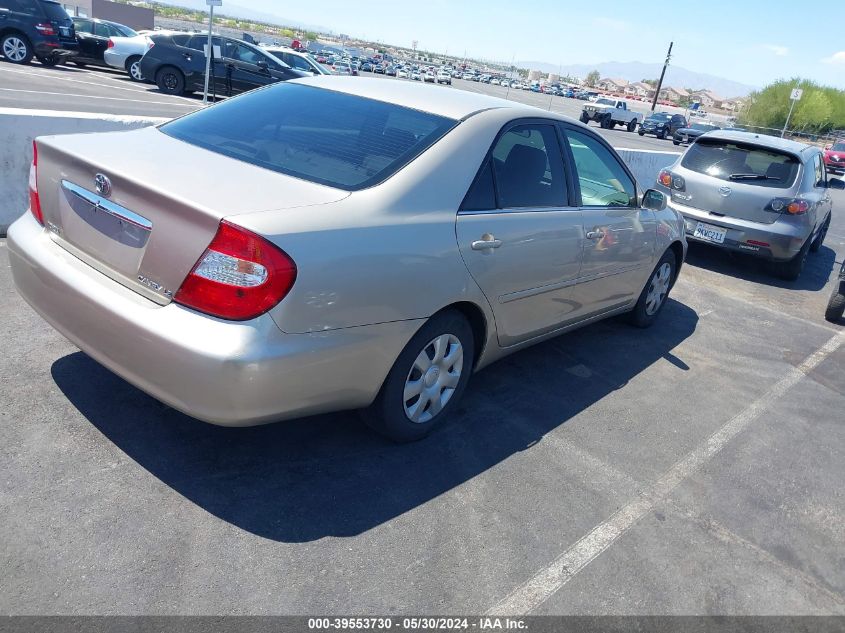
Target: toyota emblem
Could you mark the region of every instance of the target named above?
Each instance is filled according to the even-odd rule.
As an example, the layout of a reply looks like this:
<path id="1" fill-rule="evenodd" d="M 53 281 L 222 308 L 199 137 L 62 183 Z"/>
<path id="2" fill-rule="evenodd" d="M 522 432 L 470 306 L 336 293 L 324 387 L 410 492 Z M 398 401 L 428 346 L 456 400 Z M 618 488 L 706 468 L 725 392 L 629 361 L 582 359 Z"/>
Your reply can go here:
<path id="1" fill-rule="evenodd" d="M 94 179 L 95 185 L 97 193 L 104 197 L 108 198 L 112 191 L 112 187 L 110 179 L 102 173 L 97 173 Z"/>

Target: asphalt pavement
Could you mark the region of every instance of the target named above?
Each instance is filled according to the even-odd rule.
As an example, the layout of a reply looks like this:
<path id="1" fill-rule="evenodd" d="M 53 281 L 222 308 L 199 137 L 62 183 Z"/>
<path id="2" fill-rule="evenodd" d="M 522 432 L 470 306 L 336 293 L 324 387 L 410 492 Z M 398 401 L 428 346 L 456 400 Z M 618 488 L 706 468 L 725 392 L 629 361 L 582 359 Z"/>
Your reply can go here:
<path id="1" fill-rule="evenodd" d="M 613 318 L 509 356 L 474 376 L 456 417 L 422 442 L 397 447 L 367 430 L 354 413 L 338 413 L 243 430 L 214 427 L 178 414 L 115 376 L 63 339 L 25 304 L 12 287 L 5 239 L 0 244 L 0 442 L 0 614 L 442 614 L 498 612 L 544 614 L 845 615 L 845 459 L 845 327 L 822 320 L 833 272 L 845 255 L 845 191 L 836 180 L 832 229 L 798 282 L 777 281 L 756 261 L 695 244 L 656 326 L 642 331 Z M 128 83 L 148 115 L 170 116 L 192 105 Z M 95 98 L 124 81 L 97 72 L 49 69 L 50 75 L 109 85 L 72 87 Z M 44 84 L 0 63 L 0 85 L 39 90 Z M 81 97 L 67 106 L 124 108 L 123 103 Z M 56 108 L 64 102 L 47 94 L 37 107 Z M 625 144 L 640 137 L 612 130 Z"/>
<path id="2" fill-rule="evenodd" d="M 70 63 L 60 67 L 46 68 L 35 62 L 28 66 L 14 66 L 0 61 L 0 107 L 91 112 L 124 115 L 167 117 L 180 116 L 201 107 L 201 95 L 174 96 L 161 93 L 155 85 L 132 82 L 126 73 L 115 69 L 91 67 L 79 68 Z M 577 118 L 585 102 L 577 100 L 455 79 L 451 85 L 431 86 L 432 89 L 460 89 L 504 98 Z M 623 129 L 605 130 L 592 123 L 597 131 L 608 139 L 614 147 L 620 148 L 679 151 L 669 140 L 661 140 L 628 132 Z M 646 116 L 650 104 L 643 103 L 635 105 L 634 110 Z M 363 76 L 370 76 L 390 81 L 410 81 L 363 72 Z"/>

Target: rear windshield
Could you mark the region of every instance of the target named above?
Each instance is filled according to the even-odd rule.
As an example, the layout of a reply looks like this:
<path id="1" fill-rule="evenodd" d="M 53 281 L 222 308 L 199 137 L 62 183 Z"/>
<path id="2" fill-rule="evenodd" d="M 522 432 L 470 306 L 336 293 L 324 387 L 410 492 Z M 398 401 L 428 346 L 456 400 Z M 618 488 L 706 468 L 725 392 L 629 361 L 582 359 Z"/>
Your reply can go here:
<path id="1" fill-rule="evenodd" d="M 682 167 L 723 180 L 776 188 L 788 188 L 794 183 L 800 163 L 796 157 L 775 150 L 748 144 L 711 139 L 704 137 L 697 140 L 688 150 L 682 160 Z"/>
<path id="2" fill-rule="evenodd" d="M 346 190 L 362 189 L 382 182 L 411 161 L 457 124 L 455 120 L 387 103 L 324 89 L 289 83 L 279 83 L 268 88 L 254 91 L 163 125 L 159 129 L 169 136 L 239 160 L 299 178 Z"/>
<path id="3" fill-rule="evenodd" d="M 51 20 L 61 21 L 69 19 L 69 16 L 65 10 L 60 4 L 56 2 L 42 1 L 40 4 L 47 18 Z"/>

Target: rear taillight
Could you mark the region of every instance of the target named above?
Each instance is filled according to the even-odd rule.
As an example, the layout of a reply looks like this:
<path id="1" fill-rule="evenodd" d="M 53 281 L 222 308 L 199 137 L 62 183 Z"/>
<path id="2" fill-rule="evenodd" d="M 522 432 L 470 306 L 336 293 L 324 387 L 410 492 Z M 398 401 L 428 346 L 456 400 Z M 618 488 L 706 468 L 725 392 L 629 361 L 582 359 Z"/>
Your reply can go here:
<path id="1" fill-rule="evenodd" d="M 115 45 L 112 39 L 110 37 L 107 44 L 107 48 L 110 49 L 114 47 Z"/>
<path id="2" fill-rule="evenodd" d="M 48 23 L 40 23 L 35 25 L 35 29 L 39 31 L 40 34 L 50 36 L 56 34 L 52 24 Z"/>
<path id="3" fill-rule="evenodd" d="M 223 220 L 213 240 L 184 281 L 173 298 L 178 303 L 213 316 L 230 320 L 248 320 L 263 314 L 281 301 L 289 292 L 296 278 L 297 272 L 296 265 L 286 253 L 260 236 Z"/>
<path id="4" fill-rule="evenodd" d="M 670 189 L 672 185 L 672 175 L 669 171 L 665 170 L 660 170 L 658 177 L 658 182 L 662 185 Z"/>
<path id="5" fill-rule="evenodd" d="M 37 188 L 37 147 L 35 141 L 33 141 L 33 159 L 30 167 L 29 178 L 29 194 L 30 208 L 31 212 L 40 225 L 44 225 L 43 213 Z"/>
<path id="6" fill-rule="evenodd" d="M 810 208 L 810 204 L 805 200 L 798 198 L 793 199 L 787 198 L 775 198 L 768 204 L 766 208 L 779 213 L 794 215 L 804 215 Z"/>

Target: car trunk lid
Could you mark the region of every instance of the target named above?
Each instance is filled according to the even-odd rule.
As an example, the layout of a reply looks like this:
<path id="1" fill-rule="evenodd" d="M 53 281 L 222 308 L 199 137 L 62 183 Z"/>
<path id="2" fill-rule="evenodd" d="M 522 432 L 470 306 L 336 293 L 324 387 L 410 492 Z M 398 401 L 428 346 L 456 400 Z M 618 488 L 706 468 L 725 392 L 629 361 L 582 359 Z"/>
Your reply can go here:
<path id="1" fill-rule="evenodd" d="M 252 212 L 324 204 L 347 197 L 347 192 L 266 170 L 171 138 L 151 127 L 139 131 L 38 138 L 38 189 L 46 226 L 58 244 L 107 276 L 158 303 L 167 304 L 216 234 L 221 219 Z"/>
<path id="2" fill-rule="evenodd" d="M 700 138 L 694 143 L 683 157 L 679 168 L 673 170 L 674 174 L 682 177 L 684 185 L 680 189 L 673 183 L 672 198 L 683 205 L 708 212 L 717 217 L 724 216 L 766 224 L 774 223 L 782 213 L 769 207 L 774 198 L 791 196 L 796 183 L 800 181 L 800 160 L 795 156 L 786 152 L 742 142 L 718 139 Z"/>

